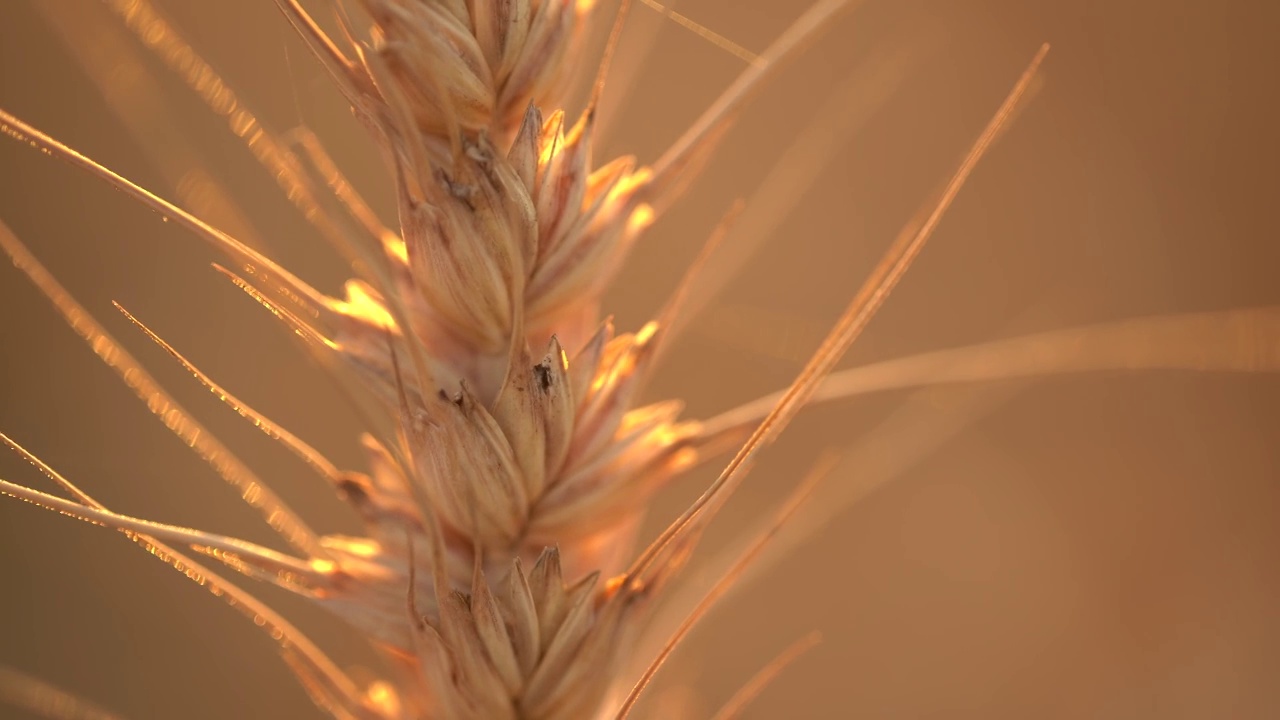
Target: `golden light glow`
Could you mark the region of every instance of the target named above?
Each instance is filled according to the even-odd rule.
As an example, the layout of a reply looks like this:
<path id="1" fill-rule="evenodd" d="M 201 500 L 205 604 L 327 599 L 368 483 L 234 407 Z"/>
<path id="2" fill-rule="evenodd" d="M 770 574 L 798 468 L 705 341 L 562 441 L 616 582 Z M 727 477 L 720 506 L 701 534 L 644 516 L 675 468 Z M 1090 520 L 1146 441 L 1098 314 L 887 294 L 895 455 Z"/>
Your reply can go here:
<path id="1" fill-rule="evenodd" d="M 357 281 L 346 281 L 344 288 L 347 296 L 346 300 L 334 303 L 334 309 L 343 314 L 363 320 L 381 329 L 398 332 L 398 328 L 393 317 L 383 304 L 373 297 L 368 291 L 363 284 Z"/>

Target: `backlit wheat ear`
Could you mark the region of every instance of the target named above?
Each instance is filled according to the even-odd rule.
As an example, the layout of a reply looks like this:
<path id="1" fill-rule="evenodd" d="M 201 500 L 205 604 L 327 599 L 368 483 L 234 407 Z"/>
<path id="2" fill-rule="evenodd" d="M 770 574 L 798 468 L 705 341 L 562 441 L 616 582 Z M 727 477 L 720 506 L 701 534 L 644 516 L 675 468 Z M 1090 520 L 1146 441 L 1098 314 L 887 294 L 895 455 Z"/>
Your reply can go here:
<path id="1" fill-rule="evenodd" d="M 625 157 L 603 162 L 593 155 L 602 90 L 630 3 L 621 2 L 598 68 L 578 57 L 599 13 L 591 0 L 330 0 L 342 36 L 330 37 L 300 0 L 275 2 L 375 139 L 394 185 L 399 220 L 393 228 L 375 214 L 311 132 L 274 133 L 147 0 L 107 0 L 123 26 L 215 112 L 353 273 L 342 298 L 328 297 L 269 257 L 272 240 L 258 237 L 222 190 L 178 190 L 186 209 L 124 178 L 2 110 L 0 130 L 107 182 L 203 241 L 224 259 L 218 270 L 303 340 L 365 413 L 365 471 L 345 469 L 223 387 L 122 307 L 121 311 L 211 393 L 295 454 L 348 504 L 364 526 L 359 537 L 319 535 L 178 405 L 1 224 L 0 246 L 72 327 L 178 437 L 194 447 L 293 548 L 293 555 L 218 534 L 144 520 L 107 508 L 6 436 L 0 437 L 71 498 L 0 480 L 0 491 L 60 513 L 116 529 L 254 619 L 268 633 L 319 706 L 335 717 L 375 720 L 572 720 L 628 716 L 666 658 L 729 587 L 741 579 L 814 487 L 811 479 L 673 629 L 651 623 L 656 602 L 668 596 L 708 524 L 743 481 L 757 456 L 806 404 L 896 387 L 1111 369 L 1280 370 L 1275 310 L 1150 320 L 1055 333 L 924 355 L 830 374 L 927 242 L 964 183 L 1026 97 L 1048 46 L 1042 47 L 934 202 L 894 242 L 790 388 L 706 421 L 682 419 L 680 399 L 641 404 L 641 390 L 674 337 L 727 276 L 701 273 L 748 217 L 747 238 L 769 234 L 828 156 L 839 128 L 855 123 L 879 103 L 902 72 L 908 54 L 888 56 L 873 76 L 853 76 L 771 173 L 759 201 L 733 208 L 655 321 L 628 332 L 601 314 L 601 299 L 633 246 L 692 178 L 755 90 L 856 0 L 817 0 L 759 56 L 742 50 L 746 70 L 651 167 Z M 278 585 L 324 607 L 363 635 L 387 662 L 388 678 L 361 688 L 301 634 L 259 601 L 190 558 L 203 554 L 250 578 Z M 734 447 L 739 451 L 711 486 L 650 545 L 636 553 L 635 536 L 653 495 L 674 478 Z M 769 666 L 716 716 L 733 718 L 765 682 L 813 641 L 808 637 Z M 562 109 L 569 87 L 591 86 L 587 109 L 575 119 Z M 87 29 L 65 11 L 47 9 L 73 44 Z M 110 105 L 135 128 L 143 121 L 127 100 L 109 95 Z M 165 156 L 165 174 L 180 177 L 199 161 Z M 632 653 L 654 636 L 662 649 L 637 663 Z M 230 221 L 226 229 L 202 215 L 207 211 Z"/>

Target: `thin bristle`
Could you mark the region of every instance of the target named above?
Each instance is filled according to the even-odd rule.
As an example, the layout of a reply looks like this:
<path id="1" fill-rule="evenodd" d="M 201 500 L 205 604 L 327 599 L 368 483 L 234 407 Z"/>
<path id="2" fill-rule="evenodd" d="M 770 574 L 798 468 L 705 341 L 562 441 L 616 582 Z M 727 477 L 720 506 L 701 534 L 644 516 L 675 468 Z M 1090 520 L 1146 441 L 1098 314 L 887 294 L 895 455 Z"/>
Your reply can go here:
<path id="1" fill-rule="evenodd" d="M 737 720 L 745 710 L 763 691 L 771 683 L 788 667 L 821 642 L 821 633 L 812 632 L 794 642 L 766 665 L 734 694 L 711 718 L 711 720 Z"/>
<path id="2" fill-rule="evenodd" d="M 821 457 L 791 495 L 763 533 L 758 536 L 694 607 L 671 635 L 624 700 L 614 720 L 625 720 L 645 689 L 668 658 L 691 631 L 738 581 L 769 545 L 784 526 L 788 524 L 821 483 L 836 466 L 838 455 L 830 453 Z"/>
<path id="3" fill-rule="evenodd" d="M 318 451 L 232 394 L 187 359 L 171 345 L 118 303 L 112 303 L 124 316 L 179 363 L 217 398 L 268 436 L 282 444 L 310 466 L 322 477 L 335 485 L 338 481 L 341 473 L 335 465 Z"/>
<path id="4" fill-rule="evenodd" d="M 353 682 L 317 647 L 294 627 L 257 599 L 187 556 L 151 536 L 124 529 L 124 534 L 147 551 L 249 618 L 275 642 L 301 681 L 315 688 L 338 707 L 361 708 L 362 702 Z M 106 507 L 8 436 L 0 433 L 0 440 L 88 507 L 100 512 L 110 513 Z"/>
<path id="5" fill-rule="evenodd" d="M 208 166 L 209 155 L 200 149 L 180 126 L 177 114 L 165 97 L 159 80 L 119 22 L 112 19 L 109 8 L 97 3 L 77 7 L 67 3 L 34 3 L 78 61 L 78 65 L 90 78 L 114 114 L 126 127 L 148 159 L 162 174 L 179 201 L 193 213 L 210 221 L 251 247 L 264 251 L 264 239 L 226 185 L 218 181 Z M 190 48 L 181 48 L 182 57 L 191 56 Z"/>
<path id="6" fill-rule="evenodd" d="M 346 57 L 334 42 L 305 9 L 298 0 L 275 0 L 277 6 L 314 55 L 331 74 L 340 88 L 352 99 L 364 90 L 362 78 L 356 70 L 353 62 Z"/>
<path id="7" fill-rule="evenodd" d="M 287 137 L 288 142 L 302 150 L 303 156 L 307 158 L 325 181 L 331 192 L 341 203 L 351 217 L 356 220 L 370 238 L 383 244 L 396 235 L 379 218 L 366 201 L 343 175 L 337 165 L 314 132 L 304 127 L 300 127 L 291 132 Z"/>
<path id="8" fill-rule="evenodd" d="M 0 131 L 23 143 L 64 161 L 134 198 L 163 217 L 173 221 L 234 261 L 245 271 L 268 287 L 270 292 L 286 301 L 315 321 L 319 321 L 324 307 L 323 297 L 318 292 L 273 261 L 220 230 L 67 146 L 0 108 Z"/>
<path id="9" fill-rule="evenodd" d="M 957 194 L 1032 80 L 1048 50 L 1048 45 L 1043 45 L 1004 102 L 973 145 L 924 221 L 913 229 L 912 225 L 896 239 L 814 356 L 716 480 L 676 521 L 672 523 L 632 566 L 629 576 L 642 580 L 669 545 L 688 530 L 702 512 L 714 502 L 720 503 L 741 483 L 755 455 L 781 432 L 814 393 L 838 360 L 866 326 L 928 240 Z"/>
<path id="10" fill-rule="evenodd" d="M 837 14 L 858 5 L 860 0 L 818 0 L 784 31 L 717 99 L 663 155 L 654 166 L 654 175 L 658 180 L 655 194 L 659 196 L 678 181 L 678 176 L 695 164 L 699 156 L 705 155 L 742 106 L 758 91 L 767 79 L 832 23 Z"/>
<path id="11" fill-rule="evenodd" d="M 778 156 L 758 186 L 746 201 L 739 222 L 735 224 L 730 242 L 725 243 L 714 265 L 702 273 L 696 285 L 690 287 L 680 323 L 667 334 L 668 340 L 682 333 L 689 324 L 701 316 L 717 295 L 765 242 L 775 237 L 782 224 L 821 178 L 829 165 L 843 155 L 840 151 L 887 101 L 905 76 L 907 67 L 920 57 L 919 49 L 914 43 L 892 51 L 876 51 L 829 93 L 813 116 L 794 132 L 794 139 Z"/>
<path id="12" fill-rule="evenodd" d="M 54 278 L 36 259 L 6 225 L 0 220 L 0 244 L 18 269 L 22 271 L 51 302 L 65 321 L 124 382 L 129 388 L 166 427 L 188 445 L 226 481 L 238 490 L 245 502 L 261 513 L 271 527 L 293 546 L 310 556 L 325 557 L 327 553 L 320 544 L 318 535 L 259 478 L 208 430 L 199 423 L 126 351 L 104 329 Z"/>
<path id="13" fill-rule="evenodd" d="M 298 160 L 289 150 L 285 142 L 259 119 L 258 115 L 168 21 L 146 0 L 112 0 L 111 6 L 134 36 L 197 96 L 209 110 L 226 121 L 227 128 L 275 182 L 284 195 L 316 230 L 344 255 L 358 276 L 384 290 L 387 282 L 385 274 L 377 274 L 378 265 L 370 262 L 352 245 L 339 221 L 324 208 L 315 185 L 300 167 Z"/>
<path id="14" fill-rule="evenodd" d="M 721 218 L 679 281 L 675 289 L 658 314 L 655 321 L 662 334 L 662 340 L 656 351 L 659 359 L 670 346 L 672 339 L 680 334 L 691 315 L 686 309 L 691 296 L 703 278 L 709 262 L 732 231 L 746 204 L 743 200 L 739 199 L 734 202 Z"/>
<path id="15" fill-rule="evenodd" d="M 588 114 L 594 115 L 597 111 L 609 74 L 614 56 L 633 0 L 621 0 L 614 22 L 611 27 L 592 88 L 587 107 Z"/>
<path id="16" fill-rule="evenodd" d="M 1152 371 L 1223 372 L 1280 372 L 1280 307 L 1260 307 L 1208 313 L 1196 313 L 1138 318 L 1053 331 L 899 358 L 833 372 L 815 393 L 811 401 L 817 403 L 844 400 L 865 394 L 925 385 L 984 382 L 1085 373 Z M 705 420 L 700 441 L 712 455 L 720 448 L 736 444 L 782 397 L 779 391 Z"/>
<path id="17" fill-rule="evenodd" d="M 750 64 L 763 62 L 760 56 L 700 23 L 674 10 L 675 2 L 670 2 L 665 6 L 655 0 L 641 0 L 642 3 L 659 13 L 672 22 L 692 32 L 716 47 Z"/>
<path id="18" fill-rule="evenodd" d="M 109 712 L 75 695 L 13 668 L 0 666 L 0 704 L 28 713 L 45 720 L 122 720 L 121 716 Z"/>
<path id="19" fill-rule="evenodd" d="M 142 520 L 70 501 L 21 485 L 0 479 L 0 492 L 54 512 L 100 526 L 136 534 L 143 534 L 167 543 L 185 545 L 194 551 L 208 555 L 259 579 L 268 579 L 290 589 L 310 591 L 323 583 L 324 576 L 315 570 L 307 561 L 287 556 L 267 548 L 233 538 L 182 527 Z M 12 448 L 17 445 L 5 436 L 3 441 Z"/>

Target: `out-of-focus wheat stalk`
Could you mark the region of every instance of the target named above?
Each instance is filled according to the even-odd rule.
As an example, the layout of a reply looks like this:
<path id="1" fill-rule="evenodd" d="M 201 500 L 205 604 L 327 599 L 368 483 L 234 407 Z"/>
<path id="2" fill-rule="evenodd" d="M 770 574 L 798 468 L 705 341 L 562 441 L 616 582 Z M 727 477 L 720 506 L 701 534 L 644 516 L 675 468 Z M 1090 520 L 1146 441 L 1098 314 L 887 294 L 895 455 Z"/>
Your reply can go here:
<path id="1" fill-rule="evenodd" d="M 618 332 L 602 313 L 601 300 L 632 246 L 693 178 L 753 91 L 854 0 L 819 0 L 759 55 L 672 147 L 650 166 L 627 157 L 601 163 L 592 156 L 600 97 L 630 3 L 622 2 L 612 23 L 588 0 L 368 0 L 332 4 L 340 34 L 328 34 L 298 0 L 276 2 L 378 144 L 395 187 L 399 219 L 386 225 L 339 172 L 318 138 L 305 132 L 283 137 L 267 128 L 146 0 L 107 0 L 117 19 L 223 118 L 353 273 L 342 298 L 329 297 L 268 257 L 256 232 L 214 227 L 200 208 L 238 217 L 232 195 L 201 176 L 179 188 L 186 209 L 155 195 L 1 110 L 0 127 L 11 137 L 87 171 L 188 230 L 227 258 L 220 272 L 291 330 L 355 401 L 367 424 L 365 469 L 347 470 L 219 384 L 122 307 L 122 313 L 219 398 L 299 457 L 343 499 L 364 524 L 359 538 L 321 534 L 172 398 L 1 223 L 0 246 L 93 350 L 160 419 L 215 469 L 292 549 L 288 553 L 227 536 L 135 518 L 104 506 L 5 434 L 0 437 L 62 490 L 63 496 L 0 480 L 3 493 L 117 530 L 244 612 L 266 630 L 318 705 L 337 718 L 558 719 L 626 717 L 674 647 L 762 552 L 781 526 L 802 510 L 808 482 L 706 594 L 678 605 L 679 623 L 653 622 L 654 607 L 671 592 L 708 524 L 744 480 L 754 461 L 806 404 L 892 388 L 1112 369 L 1280 370 L 1280 312 L 1270 309 L 1128 321 L 928 354 L 830 374 L 921 251 L 969 176 L 1024 101 L 1048 48 L 1042 47 L 935 199 L 899 235 L 789 388 L 707 420 L 682 420 L 680 400 L 641 403 L 647 378 L 675 334 L 715 287 L 700 271 L 720 241 L 732 242 L 740 212 L 730 214 L 657 318 L 633 332 Z M 201 563 L 206 560 L 313 600 L 362 633 L 386 660 L 387 677 L 362 684 L 261 601 Z M 647 547 L 635 550 L 636 530 L 654 494 L 676 477 L 730 450 L 736 453 L 713 483 Z M 610 29 L 603 62 L 581 62 L 590 33 Z M 575 121 L 563 109 L 570 88 L 590 85 L 588 106 Z M 781 180 L 759 203 L 794 203 L 795 182 Z M 188 178 L 189 160 L 160 153 L 167 175 Z M 755 680 L 716 717 L 732 717 L 759 688 Z M 636 665 L 632 653 L 651 644 L 659 648 Z M 803 158 L 822 150 L 802 142 L 794 152 Z M 122 104 L 125 120 L 146 122 Z"/>

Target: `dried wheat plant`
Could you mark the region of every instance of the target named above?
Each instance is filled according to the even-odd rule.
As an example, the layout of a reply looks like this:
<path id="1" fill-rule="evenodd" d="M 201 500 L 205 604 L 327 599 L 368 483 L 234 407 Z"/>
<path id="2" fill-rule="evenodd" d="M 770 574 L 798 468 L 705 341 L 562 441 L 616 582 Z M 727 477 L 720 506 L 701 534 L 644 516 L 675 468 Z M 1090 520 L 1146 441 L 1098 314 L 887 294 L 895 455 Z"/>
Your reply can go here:
<path id="1" fill-rule="evenodd" d="M 234 537 L 137 518 L 93 499 L 93 477 L 73 482 L 19 444 L 23 428 L 3 428 L 3 440 L 57 486 L 61 494 L 0 480 L 4 494 L 118 531 L 231 605 L 262 629 L 318 706 L 336 718 L 460 720 L 626 718 L 674 648 L 799 512 L 818 525 L 830 507 L 804 509 L 804 500 L 833 465 L 825 459 L 794 473 L 795 492 L 709 587 L 684 585 L 681 577 L 707 528 L 765 449 L 804 405 L 901 387 L 1116 369 L 1280 370 L 1280 313 L 1270 308 L 1149 318 L 1057 331 L 832 372 L 925 245 L 970 174 L 1027 99 L 1048 46 L 1034 52 L 1009 93 L 933 201 L 898 236 L 789 388 L 708 419 L 686 419 L 680 399 L 647 400 L 645 388 L 655 366 L 711 289 L 703 274 L 721 242 L 732 243 L 741 206 L 732 208 L 654 320 L 638 328 L 615 329 L 601 302 L 634 244 L 681 195 L 756 88 L 856 1 L 817 0 L 760 55 L 744 53 L 745 71 L 669 149 L 651 164 L 592 154 L 613 51 L 626 27 L 629 1 L 603 8 L 591 0 L 353 0 L 312 3 L 276 0 L 285 23 L 302 38 L 379 147 L 396 196 L 397 222 L 385 225 L 311 133 L 277 134 L 263 124 L 148 0 L 104 0 L 115 19 L 226 121 L 352 273 L 341 297 L 329 297 L 271 258 L 271 245 L 218 228 L 199 211 L 235 198 L 212 184 L 179 186 L 180 203 L 156 195 L 3 110 L 0 123 L 7 135 L 102 179 L 222 254 L 221 273 L 296 336 L 349 397 L 364 426 L 365 466 L 346 469 L 218 383 L 120 305 L 122 314 L 222 401 L 301 459 L 361 520 L 359 536 L 322 534 L 193 417 L 59 283 L 6 226 L 0 224 L 0 244 L 18 269 L 149 409 L 235 489 L 289 548 L 283 551 Z M 385 663 L 378 679 L 357 678 L 264 601 L 231 580 L 235 573 L 311 600 L 362 635 Z M 637 548 L 640 524 L 657 493 L 696 466 L 734 455 L 704 492 L 651 542 Z M 11 673 L 0 678 L 8 700 L 54 717 L 95 717 L 70 698 Z M 807 636 L 744 686 L 714 717 L 737 718 L 763 684 L 813 642 Z M 575 117 L 564 110 L 574 89 L 588 88 L 585 109 Z M 643 4 L 709 34 L 670 7 Z M 56 24 L 69 11 L 51 5 L 43 10 Z"/>

